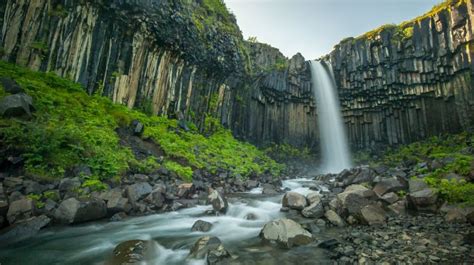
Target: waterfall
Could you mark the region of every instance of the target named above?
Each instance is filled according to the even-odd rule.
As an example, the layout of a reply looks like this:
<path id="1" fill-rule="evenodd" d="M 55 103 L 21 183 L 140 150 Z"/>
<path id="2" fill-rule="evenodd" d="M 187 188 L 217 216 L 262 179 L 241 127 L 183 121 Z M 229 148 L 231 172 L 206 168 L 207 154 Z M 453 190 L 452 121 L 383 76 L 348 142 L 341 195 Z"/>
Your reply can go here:
<path id="1" fill-rule="evenodd" d="M 322 162 L 321 169 L 326 173 L 337 173 L 346 168 L 351 168 L 351 163 L 350 154 L 341 115 L 335 82 L 333 77 L 332 70 L 329 66 L 319 61 L 310 61 L 311 69 L 313 91 L 316 99 L 318 114 L 318 119 L 320 135 Z"/>

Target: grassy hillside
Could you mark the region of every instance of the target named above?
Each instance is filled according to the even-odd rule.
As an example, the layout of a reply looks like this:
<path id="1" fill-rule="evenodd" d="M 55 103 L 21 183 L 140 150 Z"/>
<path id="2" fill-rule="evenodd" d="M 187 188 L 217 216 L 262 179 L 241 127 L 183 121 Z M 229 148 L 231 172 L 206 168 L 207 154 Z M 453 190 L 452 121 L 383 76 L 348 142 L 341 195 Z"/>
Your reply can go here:
<path id="1" fill-rule="evenodd" d="M 36 110 L 30 120 L 0 118 L 0 144 L 6 148 L 5 155 L 18 155 L 24 158 L 25 173 L 31 177 L 43 179 L 55 179 L 64 177 L 70 169 L 77 165 L 86 165 L 91 168 L 93 175 L 88 178 L 92 181 L 118 180 L 129 172 L 150 173 L 163 166 L 174 172 L 186 181 L 190 181 L 194 170 L 202 169 L 212 173 L 227 171 L 233 175 L 245 178 L 253 174 L 269 173 L 274 175 L 279 174 L 282 166 L 269 158 L 261 151 L 249 144 L 241 142 L 233 138 L 230 132 L 209 120 L 208 124 L 214 124 L 213 129 L 206 137 L 198 133 L 193 124 L 188 124 L 189 131 L 182 130 L 176 121 L 165 117 L 149 116 L 141 112 L 113 103 L 107 98 L 95 95 L 88 96 L 80 85 L 58 77 L 51 73 L 39 73 L 0 61 L 0 77 L 9 77 L 17 81 L 20 85 L 33 99 Z M 115 129 L 121 127 L 127 127 L 133 120 L 138 120 L 146 126 L 143 137 L 156 143 L 165 155 L 163 159 L 151 156 L 141 160 L 137 159 L 129 147 L 120 144 L 120 138 Z M 0 99 L 8 94 L 0 86 Z"/>

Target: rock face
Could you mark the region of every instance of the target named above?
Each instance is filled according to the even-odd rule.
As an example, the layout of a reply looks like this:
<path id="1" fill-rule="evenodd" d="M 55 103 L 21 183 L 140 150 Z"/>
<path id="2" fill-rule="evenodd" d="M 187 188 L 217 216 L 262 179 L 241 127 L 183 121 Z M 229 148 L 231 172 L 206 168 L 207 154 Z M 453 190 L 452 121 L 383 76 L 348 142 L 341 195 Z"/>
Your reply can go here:
<path id="1" fill-rule="evenodd" d="M 265 225 L 260 233 L 260 237 L 265 241 L 275 242 L 281 245 L 291 248 L 292 246 L 296 246 L 308 244 L 312 241 L 312 237 L 311 233 L 304 229 L 297 223 L 292 220 L 288 219 L 281 219 L 265 224 Z"/>
<path id="2" fill-rule="evenodd" d="M 69 198 L 61 203 L 55 213 L 55 217 L 59 222 L 68 224 L 85 222 L 89 221 L 96 220 L 103 218 L 107 215 L 107 206 L 103 200 L 95 199 L 89 199 L 80 201 L 74 198 Z"/>
<path id="3" fill-rule="evenodd" d="M 287 192 L 282 199 L 282 206 L 297 210 L 303 210 L 308 204 L 306 199 L 305 196 L 295 192 Z"/>

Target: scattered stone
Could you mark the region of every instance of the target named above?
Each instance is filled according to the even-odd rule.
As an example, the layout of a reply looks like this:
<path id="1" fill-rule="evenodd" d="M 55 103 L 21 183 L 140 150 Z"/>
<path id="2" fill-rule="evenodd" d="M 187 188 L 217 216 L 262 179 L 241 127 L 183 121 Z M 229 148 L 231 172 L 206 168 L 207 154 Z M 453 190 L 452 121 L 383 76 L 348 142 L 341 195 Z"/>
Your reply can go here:
<path id="1" fill-rule="evenodd" d="M 466 216 L 464 214 L 461 210 L 457 208 L 453 208 L 453 209 L 448 210 L 445 216 L 445 220 L 450 223 L 465 223 L 467 220 Z"/>
<path id="2" fill-rule="evenodd" d="M 267 183 L 266 183 L 262 185 L 262 194 L 269 195 L 276 195 L 280 193 L 276 190 L 276 189 L 274 185 Z"/>
<path id="3" fill-rule="evenodd" d="M 30 199 L 20 199 L 22 200 L 13 201 L 10 205 L 7 214 L 7 219 L 9 223 L 9 224 L 13 224 L 18 221 L 22 220 L 27 219 L 33 216 L 35 209 L 34 201 Z"/>
<path id="4" fill-rule="evenodd" d="M 226 212 L 228 208 L 228 203 L 224 196 L 220 196 L 222 195 L 216 190 L 210 189 L 210 191 L 208 197 L 208 204 L 211 204 L 215 212 L 220 213 L 226 213 Z"/>
<path id="5" fill-rule="evenodd" d="M 107 208 L 105 202 L 102 200 L 93 198 L 91 199 L 85 199 L 80 201 L 75 198 L 70 198 L 63 201 L 55 212 L 55 216 L 58 221 L 62 223 L 69 224 L 85 222 L 89 221 L 96 220 L 103 218 L 107 215 Z"/>
<path id="6" fill-rule="evenodd" d="M 321 201 L 321 197 L 318 192 L 310 192 L 306 197 L 306 198 L 308 202 L 308 204 L 313 204 L 313 203 Z"/>
<path id="7" fill-rule="evenodd" d="M 64 195 L 65 194 L 79 188 L 81 185 L 80 179 L 76 177 L 77 178 L 65 178 L 60 181 L 59 188 L 59 192 Z"/>
<path id="8" fill-rule="evenodd" d="M 387 178 L 389 179 L 384 179 L 377 183 L 373 190 L 378 196 L 382 196 L 387 193 L 390 192 L 396 192 L 401 190 L 405 188 L 403 184 L 396 178 Z"/>
<path id="9" fill-rule="evenodd" d="M 145 182 L 139 182 L 141 183 L 136 183 L 127 187 L 126 190 L 127 196 L 130 202 L 135 209 L 137 205 L 137 202 L 145 197 L 152 192 L 152 188 L 149 183 Z"/>
<path id="10" fill-rule="evenodd" d="M 124 212 L 119 212 L 115 214 L 109 219 L 109 221 L 114 222 L 122 221 L 124 219 L 128 217 L 126 213 Z"/>
<path id="11" fill-rule="evenodd" d="M 334 239 L 330 239 L 322 242 L 318 245 L 318 247 L 331 250 L 337 247 L 341 243 L 338 240 Z"/>
<path id="12" fill-rule="evenodd" d="M 197 220 L 193 225 L 191 229 L 191 231 L 196 232 L 209 232 L 212 228 L 213 224 L 202 220 Z"/>
<path id="13" fill-rule="evenodd" d="M 430 188 L 429 187 L 422 179 L 410 179 L 409 182 L 409 192 L 412 193 L 420 191 L 426 189 Z"/>
<path id="14" fill-rule="evenodd" d="M 31 113 L 34 109 L 31 97 L 23 93 L 18 93 L 20 94 L 9 95 L 0 100 L 0 115 L 7 117 L 17 117 L 26 116 L 31 117 Z"/>
<path id="15" fill-rule="evenodd" d="M 324 215 L 328 220 L 331 223 L 336 226 L 340 227 L 344 227 L 345 225 L 344 221 L 342 219 L 337 213 L 332 210 L 327 210 Z"/>
<path id="16" fill-rule="evenodd" d="M 154 206 L 154 208 L 158 209 L 162 209 L 165 204 L 165 197 L 162 189 L 155 189 L 149 194 L 145 200 L 146 201 Z"/>
<path id="17" fill-rule="evenodd" d="M 389 204 L 392 204 L 399 200 L 399 198 L 397 194 L 393 192 L 390 192 L 385 194 L 380 198 L 384 201 Z"/>
<path id="18" fill-rule="evenodd" d="M 308 244 L 313 241 L 311 233 L 304 229 L 299 224 L 294 221 L 289 219 L 284 218 L 278 220 L 267 223 L 260 232 L 260 236 L 264 241 L 275 242 L 286 247 L 290 248 L 294 246 L 299 246 Z"/>
<path id="19" fill-rule="evenodd" d="M 412 207 L 419 211 L 428 211 L 432 212 L 436 211 L 437 207 L 436 203 L 438 198 L 437 194 L 434 190 L 430 188 L 427 188 L 422 190 L 411 193 L 407 196 L 408 201 Z"/>
<path id="20" fill-rule="evenodd" d="M 380 207 L 374 204 L 370 205 L 368 205 L 362 208 L 361 211 L 361 221 L 366 224 L 371 225 L 378 225 L 385 224 L 386 216 L 384 210 Z"/>
<path id="21" fill-rule="evenodd" d="M 283 196 L 282 203 L 283 207 L 287 207 L 291 209 L 299 210 L 303 210 L 307 205 L 307 201 L 305 197 L 302 195 L 298 193 L 289 191 Z"/>

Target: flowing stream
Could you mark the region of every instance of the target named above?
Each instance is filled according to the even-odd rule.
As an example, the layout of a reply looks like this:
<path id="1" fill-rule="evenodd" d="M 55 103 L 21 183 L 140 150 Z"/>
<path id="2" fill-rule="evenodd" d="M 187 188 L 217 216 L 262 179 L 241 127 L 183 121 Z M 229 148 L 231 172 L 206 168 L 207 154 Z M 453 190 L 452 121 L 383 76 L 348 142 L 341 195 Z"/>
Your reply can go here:
<path id="1" fill-rule="evenodd" d="M 11 264 L 30 264 L 41 265 L 64 264 L 102 264 L 110 257 L 115 246 L 124 241 L 136 239 L 151 240 L 156 242 L 155 248 L 156 258 L 151 264 L 164 264 L 168 265 L 181 264 L 205 264 L 205 260 L 190 260 L 186 258 L 194 242 L 203 235 L 217 236 L 232 255 L 236 258 L 237 264 L 296 264 L 306 264 L 300 260 L 307 260 L 309 265 L 316 261 L 324 263 L 329 262 L 323 251 L 317 247 L 317 242 L 288 250 L 262 244 L 258 236 L 265 223 L 283 217 L 284 213 L 280 212 L 282 195 L 268 197 L 261 194 L 261 189 L 257 188 L 247 193 L 232 194 L 228 197 L 229 203 L 229 209 L 226 215 L 220 216 L 207 216 L 203 213 L 212 207 L 204 205 L 172 212 L 142 217 L 131 218 L 120 222 L 106 222 L 92 223 L 71 227 L 55 227 L 44 230 L 35 237 L 0 249 L 0 261 L 2 265 Z M 313 180 L 302 178 L 284 181 L 283 186 L 288 189 L 304 194 L 310 192 L 309 187 L 325 188 L 317 185 Z M 191 232 L 191 228 L 196 220 L 203 220 L 213 223 L 213 228 L 208 233 L 198 232 Z M 319 239 L 331 238 L 331 230 L 325 230 Z M 253 218 L 248 219 L 250 213 Z"/>
<path id="2" fill-rule="evenodd" d="M 313 91 L 315 94 L 318 112 L 318 124 L 320 133 L 320 137 L 322 161 L 321 170 L 327 173 L 337 173 L 344 169 L 351 167 L 351 162 L 349 149 L 340 110 L 338 97 L 336 91 L 337 91 L 333 76 L 331 67 L 320 61 L 310 61 L 313 84 Z"/>

